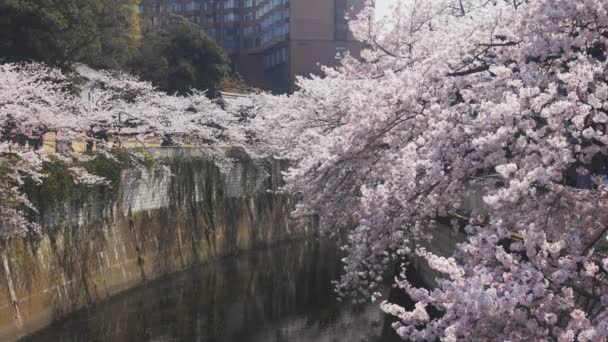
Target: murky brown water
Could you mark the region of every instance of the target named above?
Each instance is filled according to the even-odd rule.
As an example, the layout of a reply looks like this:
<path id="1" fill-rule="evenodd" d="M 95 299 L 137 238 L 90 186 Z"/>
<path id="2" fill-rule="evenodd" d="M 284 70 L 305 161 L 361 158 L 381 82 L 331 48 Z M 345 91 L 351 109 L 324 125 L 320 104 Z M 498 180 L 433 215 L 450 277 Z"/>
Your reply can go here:
<path id="1" fill-rule="evenodd" d="M 23 340 L 28 341 L 78 342 L 85 341 L 194 341 L 209 342 L 240 341 L 266 342 L 281 341 L 386 341 L 381 337 L 384 323 L 384 316 L 375 305 L 357 306 L 338 303 L 335 298 L 331 281 L 337 278 L 341 266 L 338 250 L 333 245 L 311 241 L 302 241 L 222 259 L 149 283 L 145 286 L 137 288 L 59 322 Z"/>

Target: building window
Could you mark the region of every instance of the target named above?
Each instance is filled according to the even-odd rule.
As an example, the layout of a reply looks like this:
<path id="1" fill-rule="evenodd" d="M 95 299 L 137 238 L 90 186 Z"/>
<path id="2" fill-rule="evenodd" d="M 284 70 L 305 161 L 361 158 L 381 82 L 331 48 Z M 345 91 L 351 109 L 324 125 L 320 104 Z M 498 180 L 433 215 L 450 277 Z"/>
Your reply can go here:
<path id="1" fill-rule="evenodd" d="M 216 24 L 218 21 L 218 16 L 215 14 L 210 14 L 206 15 L 206 23 L 211 24 Z"/>
<path id="2" fill-rule="evenodd" d="M 248 38 L 244 40 L 244 47 L 250 49 L 248 48 L 253 48 L 254 46 L 254 40 L 250 38 Z"/>
<path id="3" fill-rule="evenodd" d="M 235 0 L 226 0 L 224 3 L 224 9 L 229 9 L 238 8 L 238 2 Z"/>
<path id="4" fill-rule="evenodd" d="M 217 30 L 215 28 L 211 27 L 212 28 L 207 28 L 206 31 L 208 35 L 212 37 L 216 37 L 217 35 Z"/>
<path id="5" fill-rule="evenodd" d="M 347 5 L 346 0 L 334 0 L 334 34 L 335 40 L 347 40 L 349 28 L 348 30 L 348 23 L 346 19 L 347 11 Z"/>
<path id="6" fill-rule="evenodd" d="M 233 27 L 227 26 L 229 27 L 224 27 L 224 35 L 227 36 L 233 36 L 238 37 L 239 35 L 239 30 L 238 26 L 231 26 Z"/>
<path id="7" fill-rule="evenodd" d="M 203 8 L 204 8 L 205 11 L 214 10 L 219 10 L 219 5 L 220 5 L 219 1 L 215 0 L 207 0 L 204 4 Z"/>
<path id="8" fill-rule="evenodd" d="M 282 64 L 286 63 L 288 59 L 288 51 L 287 47 L 282 47 L 276 48 L 270 50 L 264 57 L 264 68 L 269 69 L 275 67 Z"/>
<path id="9" fill-rule="evenodd" d="M 230 40 L 224 40 L 223 45 L 223 47 L 227 50 L 231 50 L 238 49 L 239 47 L 239 43 L 238 41 Z"/>
<path id="10" fill-rule="evenodd" d="M 227 22 L 234 22 L 239 21 L 239 18 L 237 14 L 233 12 L 229 12 L 224 15 L 224 21 Z"/>
<path id="11" fill-rule="evenodd" d="M 247 36 L 252 36 L 254 33 L 253 27 L 251 26 L 245 26 L 244 29 L 244 35 Z"/>
<path id="12" fill-rule="evenodd" d="M 185 11 L 197 11 L 201 9 L 201 6 L 200 2 L 191 1 L 185 4 Z"/>

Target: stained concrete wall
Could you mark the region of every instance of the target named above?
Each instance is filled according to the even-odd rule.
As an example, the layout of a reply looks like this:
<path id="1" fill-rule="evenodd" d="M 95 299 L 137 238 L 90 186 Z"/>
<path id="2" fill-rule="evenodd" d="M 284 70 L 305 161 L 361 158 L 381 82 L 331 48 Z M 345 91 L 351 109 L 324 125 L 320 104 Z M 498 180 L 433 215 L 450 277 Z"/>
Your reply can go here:
<path id="1" fill-rule="evenodd" d="M 85 195 L 74 196 L 67 194 L 61 200 L 42 206 L 40 215 L 44 233 L 34 239 L 15 239 L 3 242 L 0 249 L 0 340 L 14 340 L 48 324 L 52 321 L 81 308 L 165 274 L 181 270 L 217 257 L 233 254 L 262 245 L 298 238 L 314 233 L 313 225 L 303 222 L 294 222 L 288 217 L 293 205 L 291 198 L 268 191 L 280 187 L 280 163 L 276 161 L 255 161 L 237 151 L 230 152 L 238 161 L 229 174 L 224 174 L 212 163 L 206 160 L 194 149 L 166 149 L 155 151 L 157 157 L 165 159 L 171 170 L 171 174 L 155 169 L 128 169 L 122 172 L 120 186 L 113 196 L 107 191 L 94 191 Z"/>
<path id="2" fill-rule="evenodd" d="M 428 251 L 436 255 L 448 258 L 452 256 L 457 249 L 457 245 L 466 241 L 466 236 L 464 229 L 467 223 L 466 220 L 460 219 L 458 223 L 458 230 L 449 224 L 452 217 L 445 217 L 426 227 L 434 238 L 430 241 L 423 241 L 422 244 Z M 487 190 L 483 188 L 494 186 L 494 182 L 489 181 L 482 183 L 468 184 L 468 192 L 461 202 L 460 213 L 461 217 L 470 217 L 475 210 L 476 215 L 488 213 L 488 209 L 483 200 L 483 195 Z M 412 257 L 410 261 L 424 284 L 430 288 L 437 287 L 437 278 L 443 276 L 441 273 L 430 268 L 424 259 L 417 257 Z"/>

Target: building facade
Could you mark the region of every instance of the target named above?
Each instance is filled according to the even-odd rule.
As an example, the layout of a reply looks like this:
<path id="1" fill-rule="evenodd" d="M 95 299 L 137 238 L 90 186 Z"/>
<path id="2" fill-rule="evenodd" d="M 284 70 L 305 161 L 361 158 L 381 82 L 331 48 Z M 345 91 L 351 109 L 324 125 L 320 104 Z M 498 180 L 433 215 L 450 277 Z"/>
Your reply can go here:
<path id="1" fill-rule="evenodd" d="M 292 92 L 295 88 L 296 75 L 320 74 L 320 65 L 335 65 L 337 54 L 348 50 L 354 55 L 359 55 L 361 44 L 355 41 L 349 31 L 345 16 L 347 12 L 354 13 L 362 8 L 365 0 L 143 0 L 140 10 L 144 16 L 149 17 L 154 26 L 161 26 L 166 18 L 172 14 L 184 16 L 200 26 L 207 34 L 215 39 L 229 54 L 233 70 L 241 75 L 249 85 L 279 93 Z"/>

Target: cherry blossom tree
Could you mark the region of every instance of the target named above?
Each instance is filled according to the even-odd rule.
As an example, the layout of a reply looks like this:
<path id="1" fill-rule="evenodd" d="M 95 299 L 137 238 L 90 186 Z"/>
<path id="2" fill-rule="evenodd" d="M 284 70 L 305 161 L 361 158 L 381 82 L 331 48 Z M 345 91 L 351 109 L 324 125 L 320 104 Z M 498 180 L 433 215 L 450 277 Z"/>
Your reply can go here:
<path id="1" fill-rule="evenodd" d="M 41 64 L 0 64 L 0 225 L 2 238 L 9 238 L 14 235 L 23 235 L 41 229 L 36 223 L 28 219 L 27 211 L 36 210 L 22 191 L 22 186 L 27 178 L 39 183 L 44 180 L 43 164 L 52 159 L 74 164 L 69 170 L 75 182 L 87 185 L 108 185 L 103 177 L 89 173 L 75 163 L 92 159 L 95 155 L 77 153 L 68 148 L 59 148 L 59 143 L 81 139 L 96 145 L 97 153 L 109 156 L 110 140 L 118 147 L 123 139 L 133 141 L 146 148 L 145 142 L 153 138 L 161 139 L 171 135 L 174 144 L 187 144 L 200 149 L 224 167 L 230 162 L 223 154 L 223 149 L 227 144 L 243 145 L 245 141 L 245 129 L 240 122 L 240 113 L 236 110 L 224 110 L 208 99 L 203 92 L 196 91 L 190 96 L 171 96 L 158 91 L 146 82 L 141 82 L 129 75 L 93 70 L 81 65 L 76 68 L 77 72 L 66 74 L 57 69 L 47 67 Z M 50 132 L 57 132 L 57 153 L 48 153 L 40 149 L 25 148 L 18 143 L 19 138 L 27 135 L 39 138 Z M 135 161 L 142 158 L 138 150 L 127 150 Z"/>
<path id="2" fill-rule="evenodd" d="M 299 90 L 291 96 L 260 96 L 257 121 L 267 152 L 292 161 L 285 190 L 297 193 L 302 198 L 295 215 L 317 215 L 323 230 L 331 235 L 347 232 L 344 274 L 336 289 L 343 295 L 366 299 L 377 298 L 378 284 L 396 262 L 402 269 L 394 284 L 417 302 L 413 311 L 384 300 L 380 307 L 399 319 L 393 326 L 404 340 L 511 340 L 599 341 L 608 339 L 608 258 L 603 254 L 608 228 L 608 135 L 608 2 L 603 0 L 414 0 L 395 5 L 392 15 L 376 21 L 372 5 L 363 10 L 350 26 L 355 36 L 369 46 L 360 60 L 344 55 L 338 68 L 325 68 L 325 76 L 299 80 Z M 451 255 L 439 255 L 425 248 L 433 237 L 431 225 L 443 218 L 464 220 L 465 239 Z M 435 289 L 415 288 L 405 275 L 403 259 L 420 258 L 441 275 Z M 464 211 L 466 200 L 474 195 L 472 189 L 483 197 L 484 206 Z M 441 313 L 431 317 L 431 308 Z"/>

